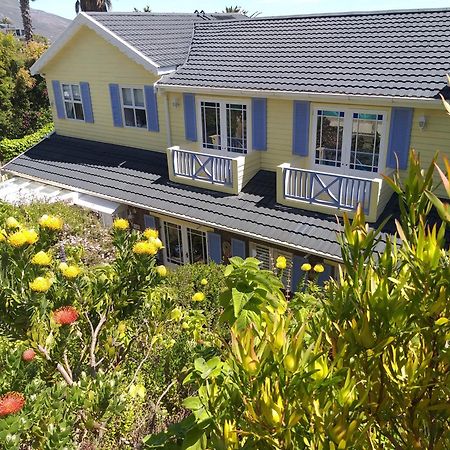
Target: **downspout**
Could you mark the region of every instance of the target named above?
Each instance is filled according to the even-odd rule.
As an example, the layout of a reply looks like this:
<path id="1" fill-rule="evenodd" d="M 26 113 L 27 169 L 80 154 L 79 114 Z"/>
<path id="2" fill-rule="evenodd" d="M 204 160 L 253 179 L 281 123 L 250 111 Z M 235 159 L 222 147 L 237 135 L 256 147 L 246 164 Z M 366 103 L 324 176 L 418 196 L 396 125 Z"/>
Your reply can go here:
<path id="1" fill-rule="evenodd" d="M 172 147 L 171 127 L 170 120 L 169 100 L 167 91 L 163 93 L 165 108 L 165 114 L 166 128 L 167 148 Z"/>

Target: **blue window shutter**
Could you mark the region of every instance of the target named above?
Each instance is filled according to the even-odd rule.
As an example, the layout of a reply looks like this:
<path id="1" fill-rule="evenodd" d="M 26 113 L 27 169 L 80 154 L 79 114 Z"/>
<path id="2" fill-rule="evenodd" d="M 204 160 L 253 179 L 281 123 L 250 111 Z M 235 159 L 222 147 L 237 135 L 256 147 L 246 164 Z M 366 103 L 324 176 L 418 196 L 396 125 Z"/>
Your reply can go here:
<path id="1" fill-rule="evenodd" d="M 265 151 L 267 150 L 267 98 L 252 98 L 252 136 L 253 148 L 254 150 Z"/>
<path id="2" fill-rule="evenodd" d="M 293 108 L 293 146 L 292 150 L 293 154 L 300 156 L 308 156 L 309 144 L 310 111 L 310 102 L 304 101 L 294 101 Z"/>
<path id="3" fill-rule="evenodd" d="M 144 214 L 144 225 L 146 229 L 149 228 L 156 229 L 156 219 L 155 217 L 148 214 Z"/>
<path id="4" fill-rule="evenodd" d="M 65 112 L 64 103 L 62 95 L 61 86 L 60 82 L 56 80 L 52 80 L 52 86 L 54 94 L 55 103 L 57 114 L 58 119 L 65 119 Z"/>
<path id="5" fill-rule="evenodd" d="M 159 124 L 158 115 L 157 98 L 156 93 L 153 86 L 144 85 L 145 100 L 147 116 L 147 127 L 149 131 L 159 132 Z"/>
<path id="6" fill-rule="evenodd" d="M 80 88 L 83 107 L 85 122 L 90 123 L 94 123 L 92 104 L 91 100 L 89 83 L 87 82 L 80 82 Z"/>
<path id="7" fill-rule="evenodd" d="M 301 256 L 295 255 L 293 258 L 292 264 L 291 287 L 291 292 L 293 293 L 297 292 L 298 287 L 301 280 L 301 279 L 305 277 L 305 272 L 302 271 L 301 268 L 302 265 L 307 262 L 306 258 Z"/>
<path id="8" fill-rule="evenodd" d="M 241 240 L 235 239 L 231 239 L 232 255 L 233 256 L 238 256 L 244 259 L 246 258 L 246 242 Z"/>
<path id="9" fill-rule="evenodd" d="M 324 283 L 329 280 L 332 275 L 332 267 L 331 265 L 323 264 L 324 270 L 325 268 L 324 272 L 320 273 L 317 280 L 317 284 L 320 286 L 324 286 Z"/>
<path id="10" fill-rule="evenodd" d="M 183 96 L 184 113 L 185 131 L 185 136 L 187 140 L 193 141 L 197 141 L 197 125 L 196 116 L 195 99 L 195 95 L 193 94 L 184 93 Z"/>
<path id="11" fill-rule="evenodd" d="M 113 121 L 114 127 L 123 127 L 122 109 L 121 104 L 119 85 L 117 84 L 109 84 L 109 87 L 111 102 Z"/>
<path id="12" fill-rule="evenodd" d="M 216 233 L 208 232 L 207 234 L 208 246 L 209 260 L 214 262 L 218 264 L 222 263 L 221 237 L 221 235 Z"/>
<path id="13" fill-rule="evenodd" d="M 399 169 L 403 170 L 407 168 L 408 164 L 413 117 L 414 112 L 412 108 L 392 108 L 388 148 L 387 161 L 386 163 L 387 167 L 397 169 L 396 154 L 397 156 L 399 165 Z"/>

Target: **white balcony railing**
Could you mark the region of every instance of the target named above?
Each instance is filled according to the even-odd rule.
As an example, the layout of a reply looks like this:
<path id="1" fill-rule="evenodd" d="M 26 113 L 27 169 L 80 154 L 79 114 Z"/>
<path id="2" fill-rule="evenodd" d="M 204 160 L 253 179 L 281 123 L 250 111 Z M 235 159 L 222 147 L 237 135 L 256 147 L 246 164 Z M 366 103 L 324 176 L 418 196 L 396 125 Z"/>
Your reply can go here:
<path id="1" fill-rule="evenodd" d="M 245 162 L 245 156 L 230 157 L 197 152 L 181 149 L 177 146 L 168 149 L 167 157 L 168 157 L 169 172 L 172 180 L 183 183 L 197 185 L 209 185 L 208 188 L 232 193 L 238 193 L 242 186 L 242 169 Z"/>

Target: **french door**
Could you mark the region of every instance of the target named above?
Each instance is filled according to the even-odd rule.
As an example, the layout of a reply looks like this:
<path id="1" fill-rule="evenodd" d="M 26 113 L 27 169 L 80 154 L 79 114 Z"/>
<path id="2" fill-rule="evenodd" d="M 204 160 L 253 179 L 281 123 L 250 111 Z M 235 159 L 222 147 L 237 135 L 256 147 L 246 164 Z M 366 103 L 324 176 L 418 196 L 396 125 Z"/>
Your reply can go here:
<path id="1" fill-rule="evenodd" d="M 207 250 L 207 237 L 205 232 L 174 223 L 163 221 L 164 257 L 164 263 L 169 266 L 174 266 L 186 264 L 192 264 L 198 262 L 202 262 L 206 263 L 208 259 Z"/>

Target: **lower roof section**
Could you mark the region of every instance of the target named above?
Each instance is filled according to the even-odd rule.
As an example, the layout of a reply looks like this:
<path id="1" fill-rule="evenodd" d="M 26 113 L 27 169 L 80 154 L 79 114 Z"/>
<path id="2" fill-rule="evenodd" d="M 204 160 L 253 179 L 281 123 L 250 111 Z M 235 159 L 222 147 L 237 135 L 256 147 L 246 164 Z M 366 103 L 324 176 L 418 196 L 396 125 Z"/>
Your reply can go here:
<path id="1" fill-rule="evenodd" d="M 63 188 L 143 208 L 150 211 L 229 231 L 292 248 L 298 251 L 317 255 L 334 260 L 341 260 L 337 234 L 342 229 L 335 216 L 321 214 L 283 206 L 276 203 L 276 173 L 261 171 L 247 184 L 239 195 L 230 195 L 171 182 L 168 175 L 166 154 L 162 153 L 60 136 L 54 134 L 4 166 L 3 170 L 8 173 L 29 178 Z"/>

